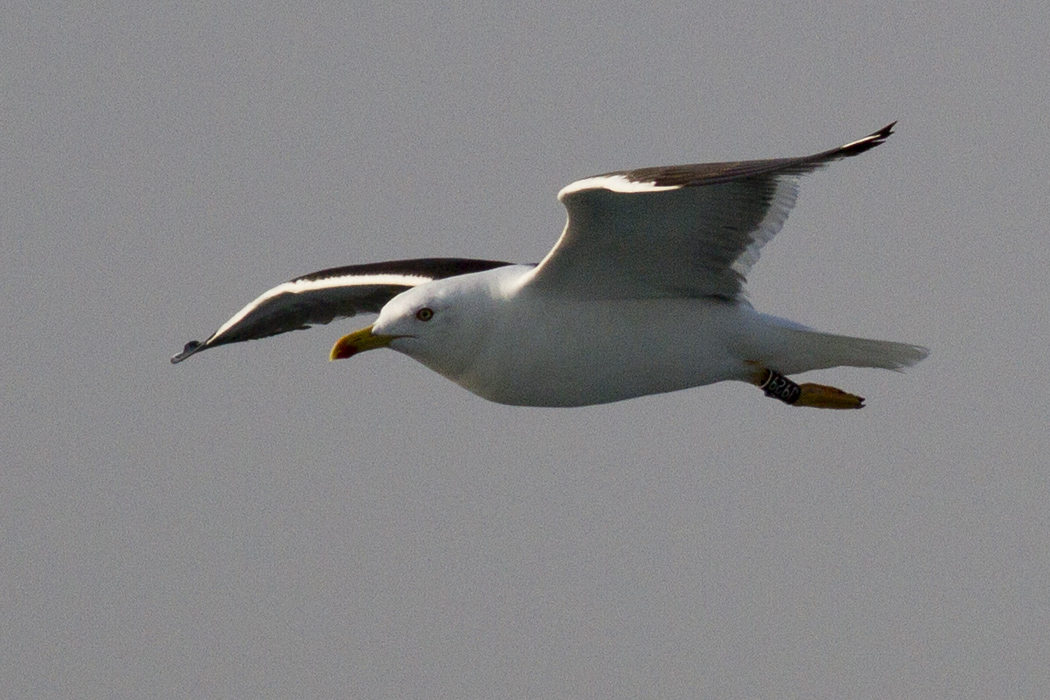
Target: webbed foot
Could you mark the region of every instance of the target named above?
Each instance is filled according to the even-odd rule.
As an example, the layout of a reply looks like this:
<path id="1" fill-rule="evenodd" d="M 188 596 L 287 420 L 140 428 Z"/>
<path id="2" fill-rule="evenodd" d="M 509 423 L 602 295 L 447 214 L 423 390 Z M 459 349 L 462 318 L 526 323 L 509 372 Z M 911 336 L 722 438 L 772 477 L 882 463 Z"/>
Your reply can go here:
<path id="1" fill-rule="evenodd" d="M 849 393 L 834 387 L 811 383 L 798 384 L 778 372 L 768 368 L 757 367 L 751 381 L 766 393 L 766 395 L 793 406 L 803 406 L 832 409 L 858 409 L 864 407 L 864 398 Z"/>

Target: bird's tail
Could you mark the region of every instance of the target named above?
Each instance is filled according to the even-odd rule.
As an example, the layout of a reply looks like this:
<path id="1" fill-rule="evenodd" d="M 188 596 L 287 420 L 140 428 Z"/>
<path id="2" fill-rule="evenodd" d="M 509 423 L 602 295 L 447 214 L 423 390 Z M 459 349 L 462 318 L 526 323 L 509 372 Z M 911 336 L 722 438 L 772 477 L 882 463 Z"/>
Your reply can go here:
<path id="1" fill-rule="evenodd" d="M 915 345 L 896 342 L 859 338 L 819 332 L 795 327 L 780 327 L 775 349 L 766 361 L 770 367 L 784 374 L 791 374 L 840 366 L 883 368 L 896 371 L 900 371 L 917 363 L 930 354 L 927 348 Z"/>

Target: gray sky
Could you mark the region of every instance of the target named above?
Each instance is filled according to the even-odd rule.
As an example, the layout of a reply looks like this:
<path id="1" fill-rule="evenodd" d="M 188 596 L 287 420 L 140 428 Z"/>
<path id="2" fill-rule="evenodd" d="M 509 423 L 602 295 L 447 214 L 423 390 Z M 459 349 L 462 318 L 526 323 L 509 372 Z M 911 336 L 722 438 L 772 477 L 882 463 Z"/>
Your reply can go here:
<path id="1" fill-rule="evenodd" d="M 347 4 L 107 2 L 8 7 L 0 31 L 3 165 L 0 169 L 0 432 L 0 685 L 6 698 L 1038 698 L 1050 687 L 1050 383 L 1048 105 L 1050 10 L 1042 3 L 638 3 L 635 9 L 584 3 Z M 575 178 L 624 167 L 805 154 L 854 140 L 897 118 L 901 125 L 885 146 L 805 179 L 795 212 L 751 274 L 755 306 L 825 330 L 926 344 L 934 354 L 908 374 L 837 369 L 812 376 L 869 398 L 862 412 L 791 410 L 744 385 L 726 384 L 588 409 L 520 409 L 489 404 L 392 351 L 329 364 L 328 348 L 357 321 L 212 351 L 174 368 L 167 359 L 189 339 L 204 337 L 255 295 L 284 279 L 329 266 L 436 254 L 535 262 L 553 245 L 564 219 L 554 193 Z"/>

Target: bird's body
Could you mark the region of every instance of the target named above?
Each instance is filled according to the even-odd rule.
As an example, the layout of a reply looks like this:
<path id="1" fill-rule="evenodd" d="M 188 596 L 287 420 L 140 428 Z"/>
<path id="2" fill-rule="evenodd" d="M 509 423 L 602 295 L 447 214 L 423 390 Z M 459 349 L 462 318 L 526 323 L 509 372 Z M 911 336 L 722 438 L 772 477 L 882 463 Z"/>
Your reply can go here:
<path id="1" fill-rule="evenodd" d="M 826 334 L 753 310 L 742 284 L 761 247 L 780 229 L 795 198 L 797 176 L 880 144 L 893 125 L 838 149 L 803 158 L 647 169 L 586 178 L 567 187 L 558 195 L 569 211 L 569 223 L 556 246 L 539 265 L 516 265 L 487 261 L 444 259 L 401 261 L 321 271 L 276 287 L 249 304 L 203 343 L 190 343 L 173 363 L 211 346 L 270 335 L 366 311 L 379 311 L 375 324 L 341 339 L 331 351 L 333 360 L 384 345 L 407 355 L 485 399 L 506 404 L 534 406 L 577 406 L 604 403 L 729 380 L 750 381 L 784 402 L 830 408 L 857 408 L 864 400 L 833 388 L 810 384 L 796 385 L 782 375 L 843 365 L 900 369 L 920 361 L 928 352 L 919 346 Z"/>
<path id="2" fill-rule="evenodd" d="M 578 406 L 611 402 L 708 384 L 725 379 L 745 379 L 747 370 L 738 359 L 739 333 L 733 322 L 743 319 L 742 309 L 729 303 L 698 300 L 603 300 L 590 303 L 588 315 L 581 319 L 572 306 L 556 299 L 550 303 L 528 296 L 514 301 L 508 314 L 472 362 L 458 377 L 449 377 L 478 396 L 500 403 L 533 406 Z M 539 342 L 525 346 L 515 339 L 518 327 L 529 325 L 540 330 L 532 336 Z"/>
<path id="3" fill-rule="evenodd" d="M 591 299 L 583 316 L 576 303 L 518 286 L 531 269 L 519 265 L 431 283 L 427 288 L 415 288 L 399 301 L 409 308 L 419 303 L 435 308 L 434 324 L 443 310 L 432 294 L 444 287 L 455 289 L 467 321 L 449 336 L 451 349 L 439 343 L 434 351 L 414 347 L 413 338 L 396 339 L 389 344 L 483 398 L 506 404 L 541 406 L 572 406 L 602 403 L 706 384 L 726 378 L 744 379 L 746 370 L 734 356 L 741 339 L 738 321 L 759 317 L 744 306 L 718 299 Z M 382 313 L 375 328 L 384 329 Z"/>
<path id="4" fill-rule="evenodd" d="M 842 365 L 879 366 L 896 369 L 916 353 L 914 346 L 833 336 L 812 331 L 791 322 L 756 312 L 748 302 L 711 298 L 588 299 L 583 315 L 578 300 L 549 295 L 526 284 L 535 267 L 516 265 L 431 282 L 406 291 L 388 303 L 371 329 L 371 334 L 396 336 L 389 345 L 483 398 L 499 403 L 532 406 L 577 406 L 604 403 L 699 386 L 725 380 L 749 381 L 756 367 L 774 367 L 784 375 Z M 422 323 L 413 314 L 422 307 L 433 310 L 433 319 Z M 412 330 L 427 324 L 427 342 L 419 342 Z"/>

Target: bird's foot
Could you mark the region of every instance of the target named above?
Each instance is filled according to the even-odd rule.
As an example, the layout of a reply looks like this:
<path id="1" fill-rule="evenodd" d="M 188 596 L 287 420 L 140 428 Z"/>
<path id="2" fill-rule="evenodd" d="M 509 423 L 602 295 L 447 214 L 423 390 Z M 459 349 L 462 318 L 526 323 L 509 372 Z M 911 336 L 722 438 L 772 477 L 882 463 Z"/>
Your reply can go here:
<path id="1" fill-rule="evenodd" d="M 834 387 L 810 383 L 800 384 L 801 393 L 798 399 L 793 405 L 798 406 L 806 406 L 818 408 L 839 409 L 856 409 L 863 408 L 865 399 Z"/>
<path id="2" fill-rule="evenodd" d="M 777 399 L 789 405 L 834 409 L 857 409 L 864 407 L 864 399 L 834 387 L 810 383 L 799 384 L 773 370 L 766 368 L 758 368 L 753 376 L 752 382 L 761 388 L 767 396 Z"/>

